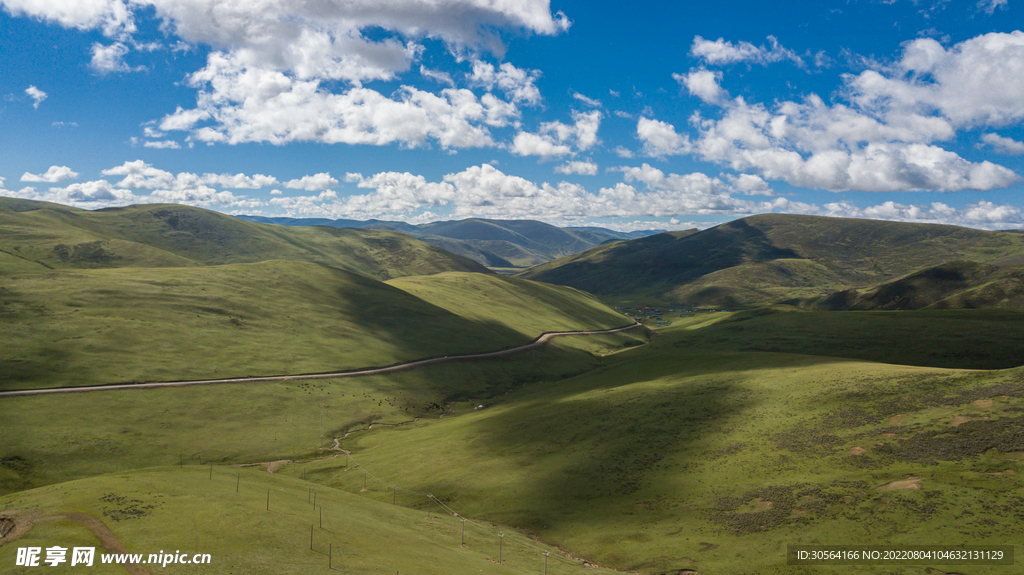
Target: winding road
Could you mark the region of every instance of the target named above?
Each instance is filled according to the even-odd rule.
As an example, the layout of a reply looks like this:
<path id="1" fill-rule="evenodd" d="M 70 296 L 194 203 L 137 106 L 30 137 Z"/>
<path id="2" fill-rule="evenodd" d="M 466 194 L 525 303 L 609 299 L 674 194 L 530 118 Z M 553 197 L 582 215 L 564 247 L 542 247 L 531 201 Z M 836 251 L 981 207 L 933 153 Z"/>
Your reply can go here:
<path id="1" fill-rule="evenodd" d="M 331 372 L 309 374 L 227 378 L 198 380 L 136 383 L 108 384 L 54 388 L 0 391 L 0 397 L 7 397 L 67 393 L 138 389 L 146 389 L 200 385 L 316 379 L 353 377 L 384 374 L 417 367 L 451 361 L 499 357 L 513 354 L 542 346 L 555 337 L 610 334 L 640 327 L 642 323 L 636 322 L 630 325 L 604 330 L 553 332 L 545 332 L 529 343 L 496 351 L 464 354 L 454 354 L 417 360 L 380 367 Z"/>

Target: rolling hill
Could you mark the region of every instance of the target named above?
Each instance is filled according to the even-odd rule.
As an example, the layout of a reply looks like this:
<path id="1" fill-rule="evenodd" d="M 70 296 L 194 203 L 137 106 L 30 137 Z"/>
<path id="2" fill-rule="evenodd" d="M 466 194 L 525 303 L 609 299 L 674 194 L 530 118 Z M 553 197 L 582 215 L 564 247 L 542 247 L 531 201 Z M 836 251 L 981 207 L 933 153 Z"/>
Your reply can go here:
<path id="1" fill-rule="evenodd" d="M 471 259 L 489 267 L 500 268 L 528 267 L 580 252 L 606 242 L 632 239 L 658 233 L 651 231 L 620 232 L 596 227 L 561 228 L 534 220 L 505 220 L 471 219 L 415 225 L 400 222 L 287 218 L 281 217 L 237 216 L 247 221 L 270 223 L 292 226 L 328 226 L 346 228 L 381 229 L 398 231 L 412 236 L 451 252 Z"/>
<path id="2" fill-rule="evenodd" d="M 322 227 L 285 227 L 248 222 L 213 211 L 181 205 L 139 205 L 90 211 L 41 202 L 0 198 L 0 262 L 11 263 L 2 269 L 41 269 L 144 267 L 183 267 L 281 260 L 310 262 L 332 266 L 380 279 L 452 271 L 488 272 L 483 266 L 400 233 L 382 230 L 345 229 Z"/>
<path id="3" fill-rule="evenodd" d="M 668 233 L 607 245 L 531 268 L 518 277 L 574 287 L 602 296 L 624 301 L 644 301 L 718 307 L 750 306 L 779 301 L 820 297 L 856 286 L 874 286 L 923 269 L 961 259 L 993 265 L 1018 264 L 1024 256 L 1024 238 L 1020 234 L 989 232 L 952 226 L 773 214 L 748 217 L 693 234 Z"/>
<path id="4" fill-rule="evenodd" d="M 808 309 L 823 310 L 889 310 L 998 308 L 1003 309 L 1024 309 L 1024 267 L 1011 265 L 996 266 L 968 261 L 956 261 L 925 269 L 894 281 L 866 290 L 848 289 L 822 297 L 784 302 Z"/>

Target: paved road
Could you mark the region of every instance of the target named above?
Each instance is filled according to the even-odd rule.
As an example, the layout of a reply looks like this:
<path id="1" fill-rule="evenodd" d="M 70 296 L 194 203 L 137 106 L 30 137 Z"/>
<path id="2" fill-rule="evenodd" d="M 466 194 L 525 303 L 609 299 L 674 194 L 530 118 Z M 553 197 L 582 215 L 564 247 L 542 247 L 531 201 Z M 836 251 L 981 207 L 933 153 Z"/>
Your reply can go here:
<path id="1" fill-rule="evenodd" d="M 180 381 L 115 384 L 7 391 L 0 392 L 0 397 L 20 396 L 133 389 L 144 389 L 200 385 L 257 382 L 353 377 L 383 374 L 448 361 L 500 357 L 539 347 L 556 337 L 586 335 L 596 335 L 614 333 L 633 329 L 642 325 L 638 322 L 631 325 L 605 330 L 556 332 L 544 333 L 528 344 L 490 352 L 463 354 L 455 354 L 412 361 L 382 367 L 313 374 L 285 375 Z"/>

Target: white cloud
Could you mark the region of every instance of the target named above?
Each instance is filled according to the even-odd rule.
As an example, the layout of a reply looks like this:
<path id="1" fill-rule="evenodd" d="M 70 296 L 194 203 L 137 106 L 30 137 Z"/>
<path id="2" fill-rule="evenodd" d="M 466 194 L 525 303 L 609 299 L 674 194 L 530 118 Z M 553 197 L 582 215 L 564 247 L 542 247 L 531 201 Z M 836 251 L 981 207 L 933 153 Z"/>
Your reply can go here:
<path id="1" fill-rule="evenodd" d="M 573 95 L 574 98 L 592 107 L 602 107 L 602 103 L 598 100 L 590 98 L 578 92 L 574 92 Z"/>
<path id="2" fill-rule="evenodd" d="M 722 73 L 718 71 L 712 71 L 703 68 L 691 70 L 687 75 L 677 74 L 671 76 L 678 82 L 689 90 L 690 94 L 695 96 L 708 103 L 716 103 L 724 99 L 728 98 L 728 94 L 719 84 L 722 78 Z"/>
<path id="3" fill-rule="evenodd" d="M 763 45 L 759 47 L 747 42 L 732 43 L 720 38 L 715 41 L 706 40 L 700 36 L 695 36 L 689 53 L 711 65 L 722 65 L 740 62 L 749 62 L 763 65 L 786 60 L 792 61 L 798 65 L 803 66 L 803 60 L 794 52 L 781 46 L 774 36 L 767 37 L 770 47 Z"/>
<path id="4" fill-rule="evenodd" d="M 561 13 L 551 14 L 549 0 L 531 0 L 512 2 L 485 0 L 391 0 L 384 2 L 353 0 L 342 2 L 284 3 L 267 0 L 240 2 L 229 0 L 91 0 L 76 2 L 51 2 L 36 0 L 3 0 L 3 4 L 14 14 L 41 18 L 79 29 L 101 28 L 110 37 L 122 38 L 135 31 L 131 11 L 153 9 L 166 28 L 187 43 L 220 47 L 239 54 L 247 66 L 266 67 L 293 72 L 300 77 L 344 79 L 389 78 L 393 72 L 407 70 L 413 54 L 420 48 L 413 41 L 425 37 L 441 38 L 453 46 L 482 47 L 500 55 L 504 49 L 495 31 L 502 29 L 522 30 L 551 36 L 567 29 L 570 21 Z M 366 38 L 361 31 L 370 27 L 388 31 L 405 39 L 386 37 L 376 41 Z"/>
<path id="5" fill-rule="evenodd" d="M 587 175 L 596 175 L 598 171 L 598 165 L 591 161 L 571 161 L 564 164 L 554 167 L 555 172 L 568 175 L 572 174 Z"/>
<path id="6" fill-rule="evenodd" d="M 535 218 L 566 225 L 580 224 L 592 218 L 668 217 L 685 214 L 741 214 L 780 211 L 817 213 L 818 207 L 778 198 L 769 201 L 757 202 L 730 197 L 731 188 L 717 179 L 698 173 L 682 175 L 666 174 L 645 164 L 639 168 L 620 168 L 627 181 L 641 181 L 647 190 L 640 190 L 625 182 L 592 193 L 582 186 L 567 182 L 537 184 L 517 176 L 506 174 L 491 165 L 486 164 L 446 175 L 441 182 L 431 182 L 420 176 L 407 173 L 385 172 L 369 177 L 349 173 L 345 179 L 373 192 L 342 198 L 307 196 L 300 199 L 282 198 L 270 200 L 290 213 L 325 217 L 423 219 L 426 215 L 418 210 L 447 207 L 451 217 Z"/>
<path id="7" fill-rule="evenodd" d="M 538 133 L 519 132 L 514 138 L 511 148 L 512 153 L 523 156 L 539 156 L 545 159 L 572 154 L 574 149 L 578 151 L 586 151 L 598 142 L 597 134 L 603 114 L 599 111 L 594 110 L 589 112 L 573 112 L 574 125 L 568 125 L 558 121 L 542 123 Z"/>
<path id="8" fill-rule="evenodd" d="M 958 209 L 940 202 L 934 202 L 929 205 L 902 204 L 892 201 L 888 201 L 881 204 L 861 208 L 847 202 L 830 203 L 825 205 L 822 215 L 853 218 L 862 218 L 895 221 L 957 225 L 986 229 L 1003 229 L 1020 226 L 1024 221 L 1020 208 L 1008 205 L 998 205 L 984 200 Z"/>
<path id="9" fill-rule="evenodd" d="M 224 188 L 253 189 L 276 185 L 278 181 L 275 177 L 257 174 L 250 177 L 243 174 L 217 174 L 207 173 L 202 175 L 186 172 L 176 174 L 156 168 L 140 160 L 124 162 L 121 166 L 101 171 L 103 176 L 125 176 L 116 186 L 123 188 L 179 191 L 186 190 L 195 190 L 210 186 L 219 186 Z"/>
<path id="10" fill-rule="evenodd" d="M 97 73 L 104 74 L 118 72 L 129 72 L 146 70 L 144 66 L 133 68 L 127 65 L 124 61 L 124 57 L 130 51 L 123 43 L 117 42 L 111 45 L 105 46 L 99 43 L 94 43 L 91 50 L 92 54 L 90 65 Z"/>
<path id="11" fill-rule="evenodd" d="M 471 84 L 481 86 L 490 91 L 496 86 L 502 90 L 512 102 L 524 102 L 531 105 L 539 104 L 541 97 L 540 92 L 534 83 L 540 73 L 538 70 L 523 70 L 507 62 L 502 63 L 497 70 L 492 64 L 478 60 L 473 60 L 472 72 L 466 75 Z"/>
<path id="12" fill-rule="evenodd" d="M 618 146 L 613 150 L 619 157 L 624 158 L 632 158 L 636 155 L 632 151 L 622 146 Z"/>
<path id="13" fill-rule="evenodd" d="M 145 137 L 150 138 L 161 138 L 165 136 L 165 133 L 159 131 L 154 129 L 150 126 L 145 126 L 143 130 Z"/>
<path id="14" fill-rule="evenodd" d="M 20 180 L 24 182 L 42 182 L 55 183 L 70 179 L 76 178 L 80 175 L 66 166 L 59 166 L 53 165 L 44 174 L 33 174 L 26 172 L 21 176 Z"/>
<path id="15" fill-rule="evenodd" d="M 448 73 L 436 70 L 432 70 L 420 65 L 420 75 L 439 83 L 445 84 L 454 88 L 455 84 L 452 78 Z"/>
<path id="16" fill-rule="evenodd" d="M 763 178 L 784 180 L 793 185 L 837 191 L 853 190 L 885 192 L 931 190 L 939 191 L 988 190 L 1006 187 L 1021 179 L 1011 170 L 987 161 L 972 163 L 934 143 L 955 139 L 958 129 L 982 126 L 998 126 L 1024 120 L 1024 32 L 984 35 L 947 48 L 932 39 L 919 39 L 907 44 L 900 60 L 888 69 L 878 65 L 856 76 L 846 75 L 843 93 L 851 104 L 826 105 L 818 95 L 810 94 L 802 102 L 782 101 L 769 108 L 760 104 L 750 104 L 741 98 L 718 102 L 725 112 L 718 121 L 695 116 L 693 122 L 701 134 L 693 148 L 703 160 L 725 163 L 738 171 L 756 170 Z M 989 136 L 985 143 L 997 141 Z"/>
<path id="17" fill-rule="evenodd" d="M 32 187 L 24 188 L 16 192 L 4 191 L 7 196 L 40 201 L 44 201 L 91 209 L 140 203 L 141 199 L 128 190 L 117 188 L 104 179 L 87 182 L 72 184 L 66 187 L 52 187 L 45 191 L 38 191 Z"/>
<path id="18" fill-rule="evenodd" d="M 177 141 L 171 140 L 164 140 L 160 141 L 147 141 L 143 143 L 143 146 L 147 148 L 162 149 L 180 149 L 180 145 Z"/>
<path id="19" fill-rule="evenodd" d="M 940 147 L 923 143 L 910 143 L 935 130 L 928 123 L 899 126 L 886 125 L 840 105 L 828 107 L 815 97 L 802 104 L 784 102 L 774 114 L 760 105 L 748 105 L 740 99 L 731 104 L 721 121 L 700 121 L 701 137 L 694 143 L 695 151 L 705 160 L 729 164 L 736 171 L 757 170 L 763 178 L 784 180 L 793 185 L 835 191 L 856 190 L 860 191 L 889 192 L 922 190 L 953 191 L 969 189 L 988 190 L 1009 186 L 1020 179 L 1012 171 L 989 162 L 972 163 Z"/>
<path id="20" fill-rule="evenodd" d="M 283 195 L 283 192 L 282 191 L 278 189 L 275 189 L 270 191 L 270 194 L 275 196 L 279 196 Z"/>
<path id="21" fill-rule="evenodd" d="M 766 182 L 758 176 L 750 174 L 729 174 L 726 177 L 734 189 L 742 193 L 749 195 L 758 195 L 771 196 L 775 195 Z"/>
<path id="22" fill-rule="evenodd" d="M 514 105 L 496 98 L 479 98 L 467 90 L 446 90 L 437 95 L 405 87 L 391 97 L 361 87 L 368 80 L 394 80 L 397 74 L 408 71 L 425 47 L 416 42 L 424 38 L 441 39 L 456 55 L 489 52 L 500 58 L 505 50 L 498 33 L 507 30 L 553 36 L 569 28 L 570 22 L 561 12 L 552 14 L 549 0 L 409 0 L 284 3 L 271 0 L 244 2 L 225 0 L 88 0 L 84 2 L 48 2 L 40 0 L 0 0 L 14 14 L 40 18 L 83 29 L 103 28 L 115 43 L 93 45 L 92 68 L 102 73 L 131 71 L 124 59 L 134 31 L 133 11 L 154 10 L 163 30 L 189 45 L 211 46 L 206 67 L 189 77 L 191 86 L 200 89 L 196 110 L 180 110 L 162 119 L 160 130 L 188 129 L 194 141 L 213 143 L 312 141 L 420 146 L 434 139 L 445 149 L 494 145 L 486 126 L 505 126 L 519 114 Z M 511 103 L 538 104 L 541 96 L 534 82 L 539 72 L 517 68 L 507 61 L 494 70 L 488 87 L 502 91 Z M 349 82 L 341 94 L 326 85 L 332 79 Z M 373 30 L 372 39 L 363 32 Z"/>
<path id="23" fill-rule="evenodd" d="M 297 80 L 277 71 L 241 67 L 239 62 L 223 54 L 209 55 L 207 67 L 191 76 L 190 82 L 197 87 L 212 86 L 212 91 L 201 91 L 197 110 L 180 109 L 160 121 L 160 130 L 189 130 L 196 141 L 228 143 L 265 142 L 280 144 L 298 141 L 382 145 L 397 143 L 411 147 L 422 146 L 435 139 L 443 149 L 494 145 L 487 126 L 504 126 L 519 113 L 515 107 L 488 94 L 480 98 L 467 89 L 444 89 L 438 95 L 403 85 L 392 99 L 368 88 L 354 88 L 339 95 L 322 89 L 318 80 Z M 199 122 L 214 120 L 214 125 L 200 127 Z"/>
<path id="24" fill-rule="evenodd" d="M 35 85 L 30 85 L 24 92 L 34 100 L 33 107 L 37 109 L 42 101 L 43 101 L 48 97 L 46 93 L 39 89 Z"/>
<path id="25" fill-rule="evenodd" d="M 990 33 L 967 40 L 947 49 L 934 39 L 922 38 L 906 44 L 901 59 L 890 69 L 868 70 L 856 76 L 846 76 L 848 97 L 859 107 L 877 116 L 891 120 L 899 116 L 926 117 L 936 112 L 953 127 L 1002 126 L 1024 120 L 1024 31 L 1015 31 L 1010 33 Z"/>
<path id="26" fill-rule="evenodd" d="M 135 31 L 135 26 L 127 3 L 120 0 L 91 0 L 66 2 L 38 0 L 2 0 L 0 3 L 16 16 L 27 15 L 59 24 L 67 28 L 76 28 L 80 30 L 100 29 L 109 37 L 120 36 Z"/>
<path id="27" fill-rule="evenodd" d="M 983 11 L 990 15 L 994 13 L 996 9 L 1000 8 L 1005 9 L 1008 3 L 1008 0 L 979 0 L 977 4 L 978 9 Z"/>
<path id="28" fill-rule="evenodd" d="M 691 149 L 691 144 L 687 136 L 678 134 L 672 124 L 652 119 L 641 117 L 637 125 L 637 137 L 643 144 L 643 153 L 652 157 L 661 157 L 689 153 Z"/>
<path id="29" fill-rule="evenodd" d="M 308 191 L 322 190 L 338 186 L 339 181 L 326 172 L 313 175 L 306 175 L 299 179 L 293 179 L 283 183 L 284 186 L 290 189 L 300 189 Z"/>
<path id="30" fill-rule="evenodd" d="M 982 141 L 990 146 L 996 151 L 1003 154 L 1012 155 L 1019 155 L 1024 154 L 1024 142 L 1017 141 L 1011 138 L 1002 137 L 994 133 L 986 133 L 981 136 Z"/>

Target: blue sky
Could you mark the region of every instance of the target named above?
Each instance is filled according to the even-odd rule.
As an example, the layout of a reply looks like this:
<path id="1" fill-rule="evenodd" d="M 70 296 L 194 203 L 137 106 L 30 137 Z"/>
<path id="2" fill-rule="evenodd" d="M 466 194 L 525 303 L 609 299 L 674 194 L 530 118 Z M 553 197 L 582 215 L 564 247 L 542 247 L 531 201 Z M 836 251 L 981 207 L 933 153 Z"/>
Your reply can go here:
<path id="1" fill-rule="evenodd" d="M 598 225 L 620 229 L 705 227 L 754 213 L 798 213 L 956 224 L 989 229 L 1024 228 L 1024 11 L 1019 0 L 869 0 L 798 2 L 622 2 L 521 0 L 341 0 L 317 2 L 170 0 L 0 0 L 0 194 L 90 208 L 173 201 L 235 214 L 424 221 L 473 217 L 538 219 L 558 225 Z"/>

